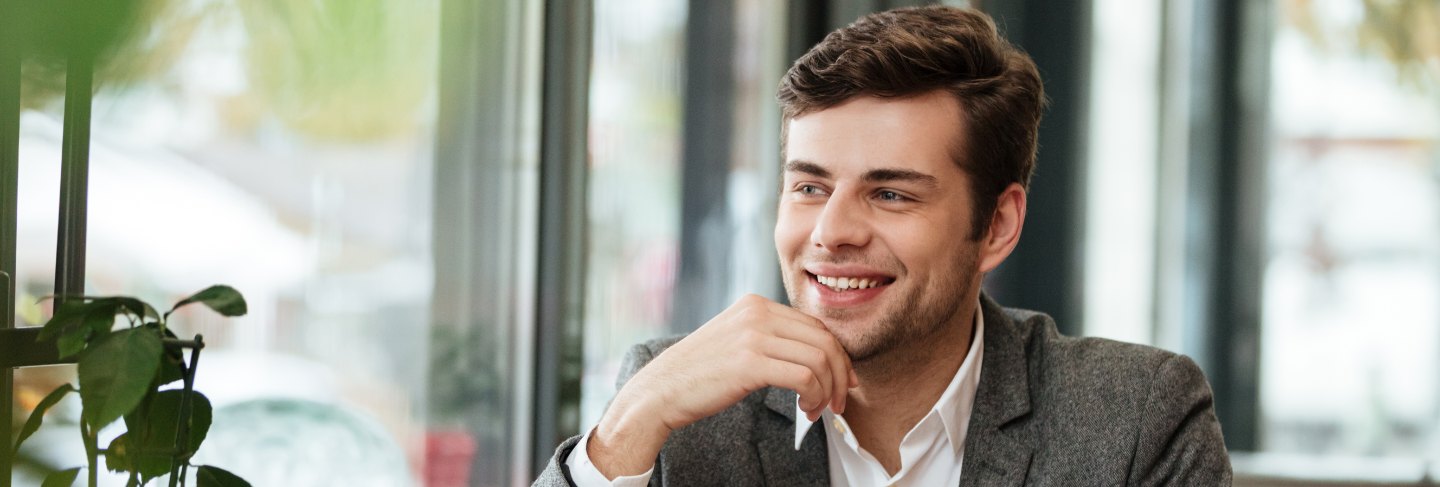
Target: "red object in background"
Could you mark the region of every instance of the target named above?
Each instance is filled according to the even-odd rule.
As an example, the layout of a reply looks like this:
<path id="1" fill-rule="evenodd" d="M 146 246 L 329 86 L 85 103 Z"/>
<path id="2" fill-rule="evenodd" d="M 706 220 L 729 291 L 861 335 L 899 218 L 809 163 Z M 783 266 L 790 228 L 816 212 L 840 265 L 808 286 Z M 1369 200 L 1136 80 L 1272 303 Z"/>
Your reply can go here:
<path id="1" fill-rule="evenodd" d="M 470 469 L 478 445 L 471 432 L 459 430 L 434 430 L 427 432 L 424 474 L 426 487 L 469 487 Z"/>

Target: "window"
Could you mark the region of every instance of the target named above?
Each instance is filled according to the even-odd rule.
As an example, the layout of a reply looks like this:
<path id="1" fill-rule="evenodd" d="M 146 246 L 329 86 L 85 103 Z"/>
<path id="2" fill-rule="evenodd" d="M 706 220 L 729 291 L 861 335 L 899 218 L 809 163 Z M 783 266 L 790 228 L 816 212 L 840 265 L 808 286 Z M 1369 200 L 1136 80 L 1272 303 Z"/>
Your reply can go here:
<path id="1" fill-rule="evenodd" d="M 1440 11 L 1433 2 L 1285 2 L 1275 20 L 1272 51 L 1266 245 L 1261 362 L 1262 452 L 1338 457 L 1434 458 L 1437 433 L 1435 415 L 1440 377 L 1440 215 L 1440 86 L 1435 57 L 1440 42 L 1433 34 Z"/>
<path id="2" fill-rule="evenodd" d="M 778 110 L 772 97 L 784 68 L 784 4 L 759 1 L 711 2 L 606 0 L 595 3 L 594 51 L 590 98 L 591 164 L 589 182 L 589 210 L 581 428 L 592 427 L 615 392 L 615 380 L 625 353 L 637 342 L 694 330 L 746 292 L 781 298 L 771 235 L 779 173 Z"/>
<path id="3" fill-rule="evenodd" d="M 649 1 L 601 0 L 594 4 L 593 58 L 590 91 L 590 151 L 585 320 L 585 352 L 581 428 L 593 426 L 615 391 L 614 382 L 624 355 L 632 344 L 667 333 L 679 251 L 680 224 L 679 197 L 685 28 L 688 3 L 682 0 L 653 0 Z"/>
<path id="4" fill-rule="evenodd" d="M 417 485 L 437 462 L 426 441 L 435 439 L 428 417 L 434 261 L 432 224 L 449 225 L 434 214 L 434 153 L 440 2 L 322 1 L 310 2 L 145 2 L 134 32 L 97 66 L 90 156 L 86 294 L 132 294 L 157 303 L 170 303 L 211 283 L 230 283 L 246 295 L 250 313 L 228 321 L 201 310 L 187 310 L 176 322 L 181 333 L 203 333 L 207 343 L 197 383 L 216 406 L 215 421 L 198 461 L 223 465 L 257 485 Z M 20 152 L 17 323 L 38 326 L 48 317 L 48 304 L 37 299 L 52 292 L 61 138 L 59 87 L 64 81 L 43 61 L 25 63 Z M 81 457 L 73 430 L 79 406 L 60 411 L 22 451 L 17 484 L 38 485 L 37 470 L 75 465 Z M 16 389 L 21 412 L 67 376 L 62 366 L 21 370 Z M 466 471 L 477 453 L 471 439 L 459 470 Z"/>
<path id="5" fill-rule="evenodd" d="M 1237 485 L 1263 478 L 1297 482 L 1347 480 L 1414 482 L 1424 477 L 1435 454 L 1440 334 L 1440 168 L 1440 74 L 1437 70 L 1434 2 L 1304 1 L 1276 2 L 1199 2 L 1172 0 L 1150 8 L 1102 0 L 1095 2 L 1087 224 L 1087 333 L 1149 343 L 1192 355 L 1206 369 L 1235 462 Z"/>

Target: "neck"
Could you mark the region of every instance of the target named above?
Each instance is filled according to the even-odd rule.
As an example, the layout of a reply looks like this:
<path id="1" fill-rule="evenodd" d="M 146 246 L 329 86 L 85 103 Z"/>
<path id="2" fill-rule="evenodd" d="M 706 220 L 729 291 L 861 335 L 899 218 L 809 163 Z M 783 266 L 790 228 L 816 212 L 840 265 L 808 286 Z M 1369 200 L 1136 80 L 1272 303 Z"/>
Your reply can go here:
<path id="1" fill-rule="evenodd" d="M 874 455 L 892 476 L 900 468 L 899 445 L 904 437 L 935 405 L 964 361 L 974 336 L 975 300 L 962 308 L 950 325 L 941 328 L 930 336 L 918 337 L 914 342 L 854 365 L 861 386 L 850 390 L 844 415 L 862 448 Z"/>

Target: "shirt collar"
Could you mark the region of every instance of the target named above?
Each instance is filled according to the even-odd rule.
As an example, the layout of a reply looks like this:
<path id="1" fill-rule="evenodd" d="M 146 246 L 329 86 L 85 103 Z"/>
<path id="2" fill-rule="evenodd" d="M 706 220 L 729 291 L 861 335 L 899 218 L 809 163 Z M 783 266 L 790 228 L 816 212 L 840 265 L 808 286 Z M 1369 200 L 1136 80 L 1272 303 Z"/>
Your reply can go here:
<path id="1" fill-rule="evenodd" d="M 975 396 L 977 392 L 983 355 L 984 321 L 981 305 L 976 304 L 974 336 L 966 357 L 945 390 L 932 408 L 930 414 L 938 414 L 955 454 L 959 454 L 962 449 L 967 432 Z M 796 397 L 795 449 L 799 450 L 805 436 L 815 423 L 808 420 Z M 829 425 L 834 423 L 834 415 L 827 406 L 820 419 Z M 827 434 L 837 433 L 827 429 Z"/>

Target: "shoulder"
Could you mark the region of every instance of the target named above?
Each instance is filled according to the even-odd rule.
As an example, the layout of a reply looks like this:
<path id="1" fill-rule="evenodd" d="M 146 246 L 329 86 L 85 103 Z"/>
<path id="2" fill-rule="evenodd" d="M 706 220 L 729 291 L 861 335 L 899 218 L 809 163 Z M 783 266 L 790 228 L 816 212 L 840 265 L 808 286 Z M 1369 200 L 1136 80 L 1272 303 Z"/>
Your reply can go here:
<path id="1" fill-rule="evenodd" d="M 1202 371 L 1190 357 L 1154 347 L 1099 338 L 1070 337 L 1059 334 L 1049 316 L 1029 311 L 1006 309 L 998 325 L 1012 328 L 998 333 L 1012 333 L 1023 353 L 1033 416 L 1027 423 L 1037 437 L 1047 438 L 1045 452 L 1035 462 L 1048 467 L 1086 465 L 1148 486 L 1158 479 L 1191 479 L 1203 484 L 1227 484 L 1230 475 L 1228 458 L 1218 422 L 1214 414 L 1212 391 Z"/>
<path id="2" fill-rule="evenodd" d="M 1004 313 L 1024 349 L 1029 375 L 1033 379 L 1039 379 L 1041 387 L 1056 387 L 1066 389 L 1102 389 L 1112 393 L 1130 391 L 1138 393 L 1145 392 L 1158 379 L 1173 375 L 1198 377 L 1204 383 L 1203 373 L 1189 357 L 1155 347 L 1100 338 L 1066 336 L 1058 333 L 1055 323 L 1048 315 L 1032 311 L 1006 308 Z"/>

